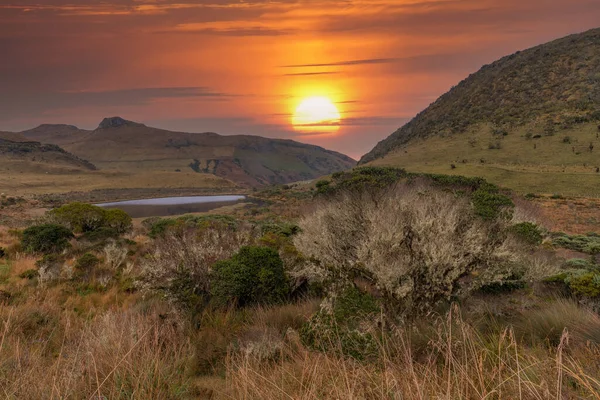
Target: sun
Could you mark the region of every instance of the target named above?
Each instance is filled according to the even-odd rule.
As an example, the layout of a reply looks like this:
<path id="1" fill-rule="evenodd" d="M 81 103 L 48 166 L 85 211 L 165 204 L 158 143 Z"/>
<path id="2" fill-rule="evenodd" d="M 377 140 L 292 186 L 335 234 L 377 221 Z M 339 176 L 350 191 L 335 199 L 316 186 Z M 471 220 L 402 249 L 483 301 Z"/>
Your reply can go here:
<path id="1" fill-rule="evenodd" d="M 292 123 L 295 129 L 302 132 L 334 132 L 338 130 L 341 118 L 339 111 L 333 102 L 327 97 L 316 96 L 303 99 L 296 109 L 292 119 Z"/>

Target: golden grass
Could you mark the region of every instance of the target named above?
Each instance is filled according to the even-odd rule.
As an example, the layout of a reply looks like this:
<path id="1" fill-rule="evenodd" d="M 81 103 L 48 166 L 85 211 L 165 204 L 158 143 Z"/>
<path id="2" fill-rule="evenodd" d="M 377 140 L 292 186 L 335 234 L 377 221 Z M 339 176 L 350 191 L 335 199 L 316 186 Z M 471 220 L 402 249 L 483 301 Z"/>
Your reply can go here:
<path id="1" fill-rule="evenodd" d="M 112 170 L 90 171 L 85 171 L 61 169 L 51 169 L 47 172 L 41 171 L 21 171 L 13 166 L 10 170 L 5 170 L 0 164 L 0 186 L 5 194 L 12 196 L 21 196 L 38 194 L 59 193 L 74 191 L 90 191 L 96 189 L 123 189 L 156 188 L 168 189 L 183 188 L 235 188 L 236 186 L 233 182 L 210 174 L 202 174 L 191 171 L 176 172 L 172 171 L 139 171 L 121 172 Z"/>
<path id="2" fill-rule="evenodd" d="M 527 399 L 600 398 L 599 364 L 600 348 L 596 346 L 569 346 L 570 334 L 564 331 L 556 348 L 528 348 L 519 344 L 512 330 L 508 328 L 491 338 L 485 337 L 459 318 L 457 313 L 451 313 L 438 326 L 426 349 L 421 354 L 414 351 L 410 336 L 402 330 L 380 342 L 377 362 L 363 363 L 333 355 L 313 352 L 298 346 L 286 346 L 277 362 L 265 363 L 243 355 L 234 355 L 229 359 L 227 381 L 229 398 L 244 399 L 475 399 Z"/>
<path id="3" fill-rule="evenodd" d="M 491 182 L 514 190 L 521 193 L 558 194 L 573 196 L 600 197 L 600 190 L 597 184 L 600 174 L 596 173 L 596 168 L 600 166 L 598 159 L 600 141 L 597 137 L 597 126 L 593 124 L 584 124 L 575 128 L 559 132 L 554 135 L 529 140 L 524 137 L 526 128 L 510 132 L 506 137 L 489 134 L 490 127 L 486 126 L 473 128 L 472 132 L 444 137 L 438 136 L 420 140 L 415 140 L 406 146 L 398 149 L 383 157 L 370 163 L 374 165 L 402 167 L 411 172 L 437 173 L 484 177 Z M 488 149 L 490 142 L 500 142 L 501 149 Z M 572 144 L 562 143 L 565 136 L 572 137 Z M 596 148 L 590 153 L 588 146 L 593 142 Z M 451 169 L 451 164 L 455 165 L 455 169 Z"/>

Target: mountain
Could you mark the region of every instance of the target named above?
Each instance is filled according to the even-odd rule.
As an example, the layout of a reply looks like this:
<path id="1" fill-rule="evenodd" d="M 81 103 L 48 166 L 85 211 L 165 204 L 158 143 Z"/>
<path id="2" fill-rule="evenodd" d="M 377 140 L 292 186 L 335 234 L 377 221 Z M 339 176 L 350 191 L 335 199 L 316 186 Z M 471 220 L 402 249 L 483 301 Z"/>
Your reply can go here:
<path id="1" fill-rule="evenodd" d="M 91 161 L 102 169 L 113 169 L 123 171 L 193 171 L 199 174 L 213 174 L 245 186 L 258 186 L 268 184 L 280 184 L 301 180 L 311 179 L 353 167 L 357 163 L 345 155 L 318 147 L 289 140 L 273 139 L 245 135 L 231 136 L 222 136 L 215 133 L 197 133 L 175 132 L 150 127 L 118 117 L 111 117 L 103 120 L 94 131 L 83 130 L 69 125 L 44 125 L 20 133 L 25 137 L 59 145 L 74 154 Z"/>
<path id="2" fill-rule="evenodd" d="M 482 68 L 457 85 L 409 122 L 380 143 L 360 160 L 359 164 L 394 165 L 417 171 L 479 175 L 524 190 L 552 191 L 584 194 L 582 186 L 588 185 L 585 193 L 597 195 L 600 176 L 595 172 L 600 165 L 600 142 L 598 138 L 600 127 L 600 28 L 579 34 L 573 35 L 508 56 Z"/>
<path id="3" fill-rule="evenodd" d="M 42 172 L 57 168 L 66 168 L 74 170 L 91 171 L 97 169 L 93 164 L 76 156 L 53 144 L 43 144 L 39 142 L 28 140 L 24 135 L 8 132 L 0 132 L 0 171 L 3 170 L 7 173 L 12 169 L 13 172 L 25 169 L 29 170 L 36 169 Z"/>

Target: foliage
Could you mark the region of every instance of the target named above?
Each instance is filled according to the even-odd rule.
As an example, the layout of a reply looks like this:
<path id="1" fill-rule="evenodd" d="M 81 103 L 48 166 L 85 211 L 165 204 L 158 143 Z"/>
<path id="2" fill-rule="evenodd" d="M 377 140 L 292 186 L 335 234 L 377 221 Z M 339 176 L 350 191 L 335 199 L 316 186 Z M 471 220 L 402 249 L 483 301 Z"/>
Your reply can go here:
<path id="1" fill-rule="evenodd" d="M 47 213 L 49 219 L 56 223 L 64 225 L 74 231 L 83 233 L 88 232 L 95 231 L 102 228 L 111 228 L 120 233 L 124 233 L 131 229 L 132 225 L 131 217 L 121 210 L 107 210 L 103 208 L 89 204 L 83 203 L 75 202 L 52 210 Z"/>
<path id="2" fill-rule="evenodd" d="M 397 185 L 376 198 L 366 193 L 351 194 L 320 204 L 320 208 L 300 221 L 301 232 L 293 239 L 297 249 L 310 260 L 303 273 L 311 280 L 319 280 L 329 284 L 334 294 L 342 284 L 358 278 L 365 281 L 384 298 L 384 306 L 394 315 L 412 315 L 431 311 L 436 304 L 466 295 L 484 285 L 510 280 L 518 273 L 522 274 L 521 260 L 524 248 L 510 235 L 505 220 L 479 219 L 476 207 L 466 199 L 430 186 Z"/>
<path id="3" fill-rule="evenodd" d="M 358 191 L 367 189 L 371 190 L 376 189 L 382 189 L 391 185 L 407 175 L 405 171 L 397 168 L 379 167 L 360 167 L 350 171 L 334 173 L 332 176 L 332 182 L 325 184 L 326 181 L 320 181 L 320 186 L 317 187 L 317 193 L 324 194 L 330 194 L 342 191 Z"/>
<path id="4" fill-rule="evenodd" d="M 481 186 L 473 192 L 472 197 L 473 204 L 476 214 L 487 220 L 493 220 L 499 217 L 503 211 L 509 210 L 514 207 L 514 204 L 508 196 L 500 193 L 498 188 L 490 184 L 481 185 Z"/>
<path id="5" fill-rule="evenodd" d="M 132 218 L 125 212 L 119 209 L 111 209 L 109 210 L 105 210 L 105 217 L 104 227 L 111 229 L 121 234 L 131 230 L 132 226 Z"/>
<path id="6" fill-rule="evenodd" d="M 144 221 L 144 225 L 149 229 L 149 236 L 153 238 L 157 238 L 165 235 L 169 232 L 181 232 L 186 229 L 192 228 L 197 229 L 219 228 L 232 229 L 237 229 L 238 223 L 235 218 L 227 215 L 219 215 L 187 215 L 175 218 L 150 218 Z"/>
<path id="7" fill-rule="evenodd" d="M 301 328 L 299 334 L 304 345 L 316 350 L 328 352 L 339 352 L 343 355 L 362 360 L 374 356 L 377 351 L 377 342 L 372 332 L 363 328 L 375 319 L 380 311 L 380 306 L 375 298 L 368 294 L 362 292 L 354 286 L 349 286 L 344 289 L 333 300 L 333 306 L 329 309 L 322 309 L 314 315 Z"/>
<path id="8" fill-rule="evenodd" d="M 19 274 L 20 279 L 21 278 L 24 279 L 28 279 L 30 280 L 35 278 L 39 276 L 39 274 L 38 270 L 33 269 L 29 269 Z"/>
<path id="9" fill-rule="evenodd" d="M 75 270 L 80 274 L 89 274 L 94 268 L 100 264 L 100 259 L 91 253 L 86 253 L 76 260 L 75 266 Z"/>
<path id="10" fill-rule="evenodd" d="M 511 227 L 511 231 L 520 238 L 524 241 L 532 245 L 538 245 L 542 243 L 543 238 L 543 234 L 540 228 L 536 224 L 529 222 L 523 222 L 514 225 Z"/>
<path id="11" fill-rule="evenodd" d="M 101 242 L 105 241 L 109 239 L 117 239 L 120 235 L 119 231 L 114 228 L 110 227 L 102 227 L 93 231 L 89 231 L 80 236 L 78 240 L 83 240 L 94 243 L 97 242 Z"/>
<path id="12" fill-rule="evenodd" d="M 70 246 L 69 239 L 74 237 L 72 231 L 63 226 L 54 224 L 44 224 L 42 225 L 36 225 L 28 228 L 23 231 L 21 243 L 23 248 L 28 252 L 51 253 L 60 252 Z"/>
<path id="13" fill-rule="evenodd" d="M 553 240 L 554 245 L 565 248 L 589 254 L 600 254 L 600 236 L 593 233 L 584 235 L 569 235 L 562 233 L 555 233 Z"/>
<path id="14" fill-rule="evenodd" d="M 289 237 L 299 233 L 300 229 L 298 225 L 289 222 L 273 221 L 268 221 L 260 224 L 261 234 L 263 235 L 272 234 L 280 236 Z"/>
<path id="15" fill-rule="evenodd" d="M 283 263 L 278 253 L 269 247 L 245 246 L 229 259 L 218 262 L 214 265 L 211 275 L 211 294 L 215 304 L 224 305 L 234 303 L 241 307 L 256 304 L 267 304 L 280 303 L 286 299 L 289 294 L 289 284 L 283 268 Z"/>
<path id="16" fill-rule="evenodd" d="M 326 190 L 319 192 L 323 194 L 332 195 L 336 193 L 370 191 L 384 190 L 403 181 L 416 184 L 423 183 L 454 191 L 456 194 L 467 193 L 474 205 L 476 214 L 485 219 L 492 220 L 502 216 L 509 217 L 514 204 L 508 196 L 500 192 L 498 187 L 487 182 L 482 178 L 455 175 L 408 173 L 403 169 L 388 167 L 360 167 L 350 171 L 337 173 L 332 175 L 332 182 L 326 186 Z"/>
<path id="17" fill-rule="evenodd" d="M 201 311 L 210 299 L 210 271 L 215 263 L 230 257 L 243 246 L 252 244 L 254 240 L 254 229 L 246 224 L 241 224 L 235 230 L 229 229 L 221 225 L 204 231 L 199 234 L 191 230 L 186 230 L 178 234 L 168 233 L 155 239 L 151 250 L 142 261 L 139 284 L 142 289 L 162 294 L 166 299 L 182 310 L 195 314 Z"/>

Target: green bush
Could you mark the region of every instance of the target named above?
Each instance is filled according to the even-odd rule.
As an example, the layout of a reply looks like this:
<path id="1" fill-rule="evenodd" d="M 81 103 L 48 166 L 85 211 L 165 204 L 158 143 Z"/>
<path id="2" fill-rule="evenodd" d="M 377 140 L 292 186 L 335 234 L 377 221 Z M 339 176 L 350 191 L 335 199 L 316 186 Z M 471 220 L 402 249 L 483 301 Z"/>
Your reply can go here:
<path id="1" fill-rule="evenodd" d="M 78 276 L 89 276 L 93 271 L 100 263 L 100 259 L 91 253 L 86 253 L 78 259 L 74 267 L 76 272 Z"/>
<path id="2" fill-rule="evenodd" d="M 564 264 L 564 267 L 570 269 L 590 269 L 594 267 L 594 266 L 589 260 L 577 258 L 567 260 Z"/>
<path id="3" fill-rule="evenodd" d="M 498 188 L 493 185 L 487 184 L 478 188 L 471 196 L 471 197 L 475 211 L 475 213 L 484 219 L 489 220 L 495 219 L 501 216 L 503 210 L 509 210 L 514 207 L 514 204 L 509 197 L 500 193 Z"/>
<path id="4" fill-rule="evenodd" d="M 60 252 L 70 246 L 69 239 L 73 238 L 74 236 L 72 232 L 64 226 L 53 224 L 45 224 L 43 225 L 36 225 L 28 228 L 23 231 L 21 243 L 23 249 L 28 252 L 33 253 L 37 252 L 42 253 L 51 253 Z"/>
<path id="5" fill-rule="evenodd" d="M 282 261 L 279 255 L 275 250 L 266 247 L 244 246 L 230 259 L 215 263 L 211 277 L 211 287 L 210 291 L 215 304 L 224 305 L 234 302 L 239 306 L 245 306 L 253 304 L 266 304 L 279 303 L 286 299 L 289 293 L 289 285 L 284 270 Z"/>
<path id="6" fill-rule="evenodd" d="M 107 228 L 112 229 L 117 232 L 122 234 L 128 232 L 132 227 L 132 218 L 125 212 L 119 209 L 111 209 L 109 210 L 105 210 L 105 219 L 103 228 Z"/>
<path id="7" fill-rule="evenodd" d="M 102 227 L 92 231 L 86 232 L 77 240 L 84 240 L 90 242 L 100 242 L 105 241 L 109 239 L 116 239 L 121 235 L 116 229 L 109 227 Z"/>
<path id="8" fill-rule="evenodd" d="M 565 279 L 565 282 L 569 287 L 574 294 L 586 297 L 593 298 L 600 296 L 600 273 L 596 272 L 589 272 L 582 274 L 575 274 Z"/>
<path id="9" fill-rule="evenodd" d="M 554 234 L 553 241 L 554 245 L 565 248 L 585 253 L 593 255 L 600 253 L 600 238 L 596 234 L 578 235 L 569 235 L 562 233 Z"/>
<path id="10" fill-rule="evenodd" d="M 300 338 L 305 346 L 317 350 L 327 352 L 338 352 L 345 356 L 361 360 L 377 354 L 378 347 L 376 339 L 371 332 L 364 329 L 370 325 L 380 312 L 380 306 L 377 300 L 370 295 L 362 292 L 354 286 L 349 286 L 336 297 L 330 310 L 323 309 L 318 312 L 307 322 L 302 326 L 299 332 Z"/>
<path id="11" fill-rule="evenodd" d="M 89 204 L 76 202 L 52 210 L 48 212 L 48 217 L 55 222 L 68 227 L 75 232 L 88 232 L 95 231 L 102 228 L 111 228 L 120 233 L 124 233 L 131 229 L 132 225 L 131 217 L 123 211 L 117 209 L 109 210 Z"/>
<path id="12" fill-rule="evenodd" d="M 542 243 L 543 237 L 542 231 L 540 229 L 537 225 L 529 222 L 524 222 L 512 226 L 511 230 L 513 233 L 524 241 L 532 245 L 538 245 Z"/>
<path id="13" fill-rule="evenodd" d="M 318 180 L 315 185 L 317 190 L 318 195 L 319 194 L 325 194 L 329 191 L 331 182 L 327 180 Z"/>

